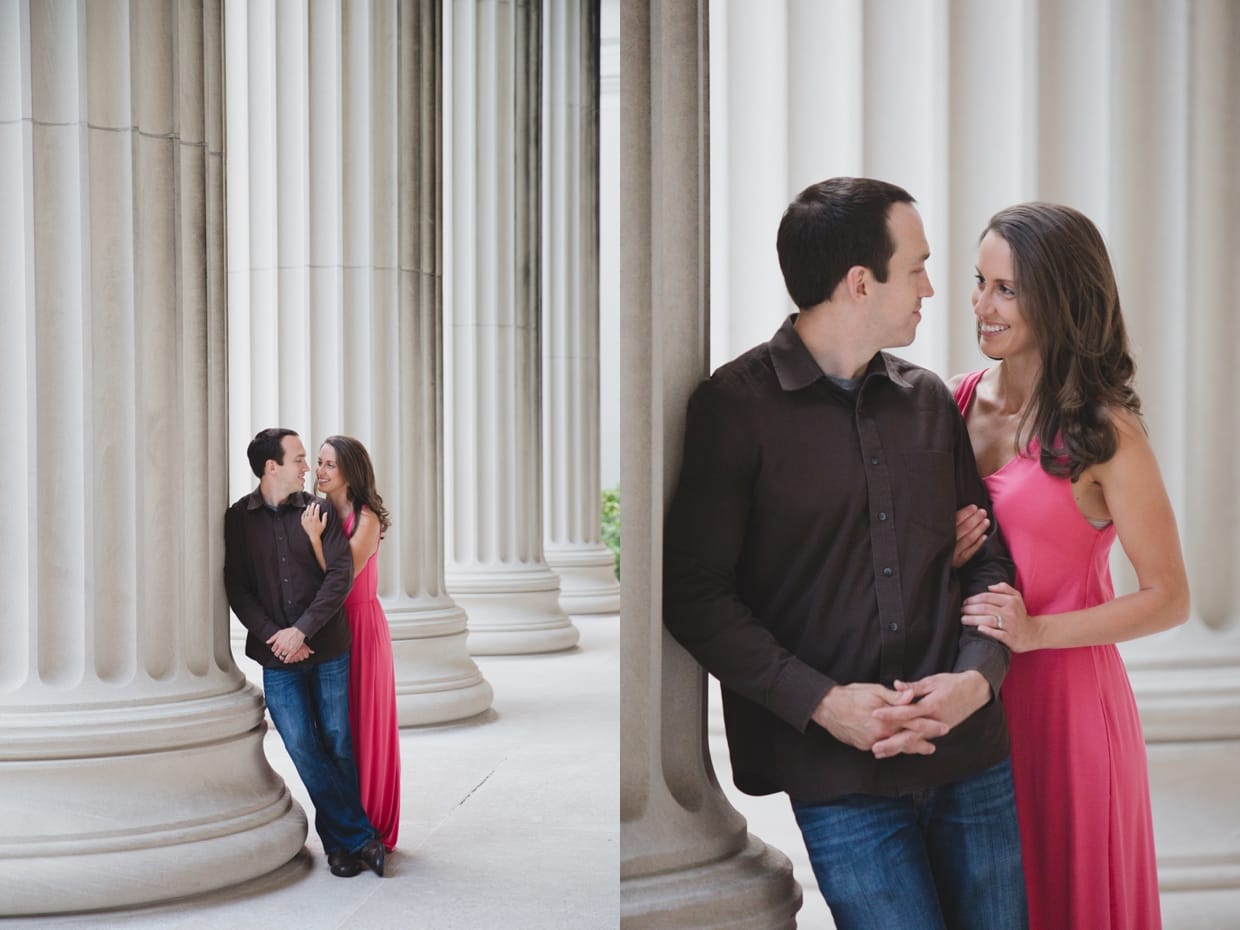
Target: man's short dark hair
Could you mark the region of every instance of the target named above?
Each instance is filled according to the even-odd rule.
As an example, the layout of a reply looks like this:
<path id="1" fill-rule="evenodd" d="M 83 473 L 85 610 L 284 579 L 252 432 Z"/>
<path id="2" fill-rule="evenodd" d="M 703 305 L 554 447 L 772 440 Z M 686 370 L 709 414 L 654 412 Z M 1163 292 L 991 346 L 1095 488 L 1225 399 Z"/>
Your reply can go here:
<path id="1" fill-rule="evenodd" d="M 251 441 L 247 449 L 247 454 L 252 470 L 256 477 L 262 478 L 267 460 L 274 460 L 280 465 L 284 464 L 284 450 L 282 444 L 283 438 L 287 436 L 299 436 L 296 431 L 284 428 L 269 428 L 259 431 Z"/>
<path id="2" fill-rule="evenodd" d="M 837 177 L 816 183 L 802 191 L 787 208 L 782 218 L 777 235 L 777 251 L 787 290 L 795 304 L 802 309 L 814 306 L 829 299 L 850 268 L 859 265 L 870 269 L 880 282 L 886 281 L 895 245 L 888 227 L 888 216 L 891 205 L 898 202 L 913 204 L 915 200 L 906 190 L 887 182 L 866 178 Z"/>

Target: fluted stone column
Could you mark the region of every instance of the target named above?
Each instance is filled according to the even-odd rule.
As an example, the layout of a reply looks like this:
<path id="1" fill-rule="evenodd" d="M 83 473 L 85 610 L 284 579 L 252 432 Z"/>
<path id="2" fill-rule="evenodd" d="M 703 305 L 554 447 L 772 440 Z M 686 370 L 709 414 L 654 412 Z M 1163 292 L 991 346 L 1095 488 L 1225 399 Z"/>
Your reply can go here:
<path id="1" fill-rule="evenodd" d="M 625 489 L 621 623 L 622 627 L 621 926 L 635 930 L 653 928 L 793 928 L 801 897 L 787 858 L 748 833 L 744 819 L 723 797 L 705 752 L 705 677 L 699 665 L 665 633 L 661 620 L 663 514 L 678 471 L 685 408 L 690 391 L 707 371 L 709 303 L 707 284 L 708 203 L 706 85 L 706 2 L 626 0 L 621 9 L 622 74 L 622 259 L 621 274 L 623 402 L 622 485 Z"/>
<path id="2" fill-rule="evenodd" d="M 1146 18 L 1115 13 L 1106 25 L 1112 36 L 1112 81 L 1124 91 L 1112 105 L 1107 234 L 1119 274 L 1125 314 L 1136 352 L 1138 384 L 1153 443 L 1177 516 L 1189 574 L 1193 608 L 1188 624 L 1169 633 L 1124 645 L 1124 655 L 1138 700 L 1147 741 L 1164 926 L 1194 930 L 1237 925 L 1240 920 L 1240 577 L 1240 422 L 1235 411 L 1240 389 L 1235 357 L 1240 338 L 1232 297 L 1240 238 L 1240 191 L 1233 178 L 1240 155 L 1240 65 L 1234 52 L 1240 37 L 1240 6 L 1224 2 L 1162 4 Z"/>
<path id="3" fill-rule="evenodd" d="M 397 481 L 392 501 L 399 526 L 389 536 L 380 570 L 383 603 L 391 626 L 397 662 L 398 709 L 402 726 L 436 723 L 478 714 L 490 708 L 493 690 L 467 652 L 467 615 L 446 591 L 444 556 L 444 460 L 442 208 L 442 0 L 419 0 L 397 6 L 398 62 L 394 112 L 386 116 L 398 130 L 395 138 L 397 301 L 383 334 L 396 348 L 388 374 L 399 387 L 381 433 L 400 439 L 387 450 Z M 375 384 L 376 394 L 384 396 L 384 384 Z"/>
<path id="4" fill-rule="evenodd" d="M 380 594 L 391 627 L 400 725 L 434 724 L 475 715 L 489 708 L 493 692 L 466 650 L 466 614 L 445 591 L 442 518 L 442 341 L 441 12 L 436 0 L 229 6 L 229 139 L 244 138 L 244 156 L 230 160 L 231 446 L 235 454 L 233 497 L 254 486 L 242 453 L 254 431 L 273 424 L 300 430 L 312 462 L 322 439 L 336 432 L 356 436 L 368 447 L 393 524 L 380 547 Z"/>
<path id="5" fill-rule="evenodd" d="M 452 132 L 450 141 L 452 250 L 447 367 L 448 371 L 447 588 L 470 614 L 470 650 L 475 654 L 541 653 L 571 648 L 579 634 L 559 605 L 559 578 L 543 560 L 540 373 L 540 102 L 541 0 L 456 0 L 452 5 Z"/>
<path id="6" fill-rule="evenodd" d="M 712 264 L 711 301 L 712 360 L 715 368 L 747 348 L 769 339 L 788 312 L 789 302 L 779 277 L 772 222 L 747 221 L 770 211 L 770 205 L 789 202 L 788 153 L 781 143 L 789 133 L 788 93 L 796 79 L 788 52 L 792 14 L 785 2 L 751 3 L 744 0 L 717 1 L 710 25 L 712 54 L 719 55 L 728 65 L 711 72 L 710 99 L 712 135 L 716 142 L 711 151 L 712 197 L 721 203 L 712 212 L 711 237 Z M 821 43 L 837 33 L 831 28 L 817 35 L 816 65 L 827 69 L 839 60 L 837 54 L 824 54 Z M 753 274 L 753 264 L 775 269 L 775 275 Z M 812 83 L 818 96 L 829 83 L 816 79 Z M 789 67 L 772 67 L 773 61 L 788 61 Z M 740 222 L 728 223 L 729 216 L 742 218 Z M 826 119 L 806 122 L 826 124 Z"/>
<path id="7" fill-rule="evenodd" d="M 601 542 L 599 350 L 599 0 L 544 0 L 546 29 L 543 200 L 543 423 L 545 448 L 543 482 L 545 553 L 549 565 L 561 578 L 560 606 L 569 614 L 616 613 L 619 608 L 619 589 L 612 552 Z"/>
<path id="8" fill-rule="evenodd" d="M 9 598 L 0 626 L 0 914 L 28 914 L 137 905 L 219 888 L 263 874 L 296 856 L 306 836 L 306 818 L 264 760 L 262 701 L 231 660 L 222 577 L 222 516 L 227 504 L 223 218 L 222 39 L 220 4 L 211 0 L 170 4 L 10 3 L 0 8 L 0 229 L 0 330 L 0 419 L 21 488 L 0 529 L 0 580 Z"/>

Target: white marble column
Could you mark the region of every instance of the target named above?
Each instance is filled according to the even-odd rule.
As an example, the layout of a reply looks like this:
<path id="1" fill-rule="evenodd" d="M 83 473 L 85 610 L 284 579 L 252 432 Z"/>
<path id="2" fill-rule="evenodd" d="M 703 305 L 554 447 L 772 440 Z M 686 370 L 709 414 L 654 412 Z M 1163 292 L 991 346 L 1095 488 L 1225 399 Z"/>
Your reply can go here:
<path id="1" fill-rule="evenodd" d="M 1189 572 L 1193 606 L 1188 624 L 1166 634 L 1127 644 L 1123 651 L 1137 697 L 1147 738 L 1164 926 L 1194 930 L 1235 925 L 1240 919 L 1240 585 L 1240 420 L 1236 415 L 1240 384 L 1234 360 L 1240 337 L 1232 300 L 1240 238 L 1240 191 L 1233 180 L 1240 157 L 1240 67 L 1234 50 L 1240 38 L 1240 6 L 1219 0 L 1110 11 L 1105 26 L 1111 40 L 1105 81 L 1111 88 L 1105 133 L 1083 138 L 1109 156 L 1093 178 L 1103 181 L 1106 227 L 1137 362 L 1137 382 L 1154 447 L 1175 508 Z M 1049 163 L 1068 169 L 1069 156 L 1060 150 Z M 1126 564 L 1117 560 L 1117 575 L 1134 584 Z M 1060 33 L 1069 27 L 1065 17 L 1049 23 Z"/>
<path id="2" fill-rule="evenodd" d="M 619 487 L 620 412 L 619 329 L 619 187 L 619 110 L 620 59 L 619 40 L 620 0 L 602 0 L 600 35 L 599 162 L 599 329 L 600 351 L 599 381 L 600 395 L 600 467 L 602 488 Z"/>
<path id="3" fill-rule="evenodd" d="M 447 588 L 470 614 L 470 650 L 476 654 L 540 653 L 571 648 L 579 634 L 559 605 L 560 578 L 545 563 L 543 550 L 540 349 L 540 104 L 541 0 L 456 0 L 452 5 L 452 130 L 450 135 L 452 248 L 449 269 L 453 297 L 449 304 L 448 367 Z"/>
<path id="4" fill-rule="evenodd" d="M 543 336 L 544 526 L 545 552 L 548 564 L 561 578 L 560 606 L 569 614 L 617 613 L 619 609 L 619 589 L 613 554 L 601 541 L 599 346 L 599 0 L 543 0 L 545 11 L 542 282 Z"/>
<path id="5" fill-rule="evenodd" d="M 312 462 L 322 439 L 338 432 L 359 438 L 372 454 L 378 486 L 394 522 L 380 547 L 380 594 L 391 627 L 400 725 L 439 723 L 473 716 L 489 708 L 493 692 L 466 650 L 466 614 L 445 591 L 442 518 L 442 344 L 441 11 L 437 0 L 229 5 L 229 139 L 242 138 L 244 156 L 229 160 L 231 445 L 242 465 L 234 471 L 234 498 L 254 486 L 242 453 L 252 434 L 265 425 L 284 425 L 301 431 Z"/>
<path id="6" fill-rule="evenodd" d="M 801 897 L 787 858 L 748 833 L 745 820 L 722 795 L 705 750 L 705 678 L 702 669 L 668 635 L 661 624 L 663 514 L 677 474 L 685 408 L 690 391 L 706 373 L 709 336 L 706 18 L 707 2 L 626 0 L 621 9 L 622 73 L 622 257 L 621 274 L 623 402 L 622 485 L 624 489 L 622 606 L 621 911 L 622 928 L 751 928 L 757 930 L 793 928 Z"/>
<path id="7" fill-rule="evenodd" d="M 436 723 L 475 715 L 491 707 L 492 689 L 467 652 L 467 614 L 446 591 L 444 562 L 443 231 L 441 143 L 443 95 L 442 0 L 417 0 L 397 7 L 398 64 L 392 113 L 380 116 L 394 125 L 396 192 L 394 226 L 397 263 L 396 300 L 384 334 L 395 346 L 388 374 L 398 388 L 380 433 L 400 439 L 387 450 L 396 480 L 392 502 L 399 525 L 389 536 L 381 568 L 382 598 L 391 627 L 397 664 L 398 709 L 402 726 Z M 380 397 L 391 387 L 378 382 L 373 387 Z"/>
<path id="8" fill-rule="evenodd" d="M 21 491 L 0 528 L 0 581 L 11 598 L 0 625 L 0 915 L 130 906 L 208 891 L 259 876 L 289 861 L 305 842 L 306 819 L 264 759 L 262 701 L 231 660 L 222 576 L 222 516 L 227 504 L 223 218 L 222 34 L 219 2 L 168 4 L 9 3 L 0 10 L 0 184 L 6 209 L 0 219 L 0 331 L 0 426 L 8 438 Z"/>
<path id="9" fill-rule="evenodd" d="M 729 67 L 712 69 L 710 87 L 711 129 L 716 144 L 710 150 L 713 206 L 711 216 L 711 328 L 712 368 L 772 336 L 789 310 L 778 267 L 771 222 L 728 222 L 730 216 L 745 218 L 767 214 L 773 205 L 786 205 L 789 199 L 788 156 L 771 152 L 772 140 L 787 139 L 789 107 L 784 104 L 795 76 L 790 67 L 771 66 L 786 55 L 791 15 L 784 0 L 757 4 L 743 0 L 728 0 L 716 3 L 710 26 L 711 55 L 727 63 Z M 817 67 L 829 67 L 837 56 L 823 54 L 819 45 Z M 754 265 L 773 270 L 774 274 L 753 274 Z M 829 29 L 819 34 L 819 42 L 834 32 Z"/>

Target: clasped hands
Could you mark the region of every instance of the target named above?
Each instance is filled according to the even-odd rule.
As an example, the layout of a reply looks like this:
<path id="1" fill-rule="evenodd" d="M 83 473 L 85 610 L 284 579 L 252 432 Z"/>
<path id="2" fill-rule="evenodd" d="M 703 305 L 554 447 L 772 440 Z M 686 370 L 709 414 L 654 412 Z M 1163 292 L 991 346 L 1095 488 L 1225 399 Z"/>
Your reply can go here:
<path id="1" fill-rule="evenodd" d="M 989 701 L 990 685 L 979 671 L 934 674 L 914 682 L 895 681 L 893 689 L 874 683 L 856 683 L 833 686 L 822 699 L 811 718 L 839 740 L 882 759 L 903 753 L 928 755 L 935 751 L 934 739 L 943 736 Z"/>
<path id="2" fill-rule="evenodd" d="M 271 648 L 274 655 L 287 665 L 302 661 L 312 655 L 313 651 L 305 642 L 305 635 L 295 627 L 288 627 L 281 630 L 269 638 L 266 642 Z"/>

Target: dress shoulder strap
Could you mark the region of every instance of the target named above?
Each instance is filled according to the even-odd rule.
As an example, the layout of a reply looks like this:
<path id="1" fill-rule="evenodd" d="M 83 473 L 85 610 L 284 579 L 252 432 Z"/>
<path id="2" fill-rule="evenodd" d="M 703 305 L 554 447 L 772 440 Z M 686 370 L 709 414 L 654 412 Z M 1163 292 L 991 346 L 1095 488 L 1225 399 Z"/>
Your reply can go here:
<path id="1" fill-rule="evenodd" d="M 988 369 L 981 369 L 965 374 L 953 393 L 956 404 L 962 414 L 966 413 L 976 392 L 976 388 L 982 377 Z"/>

